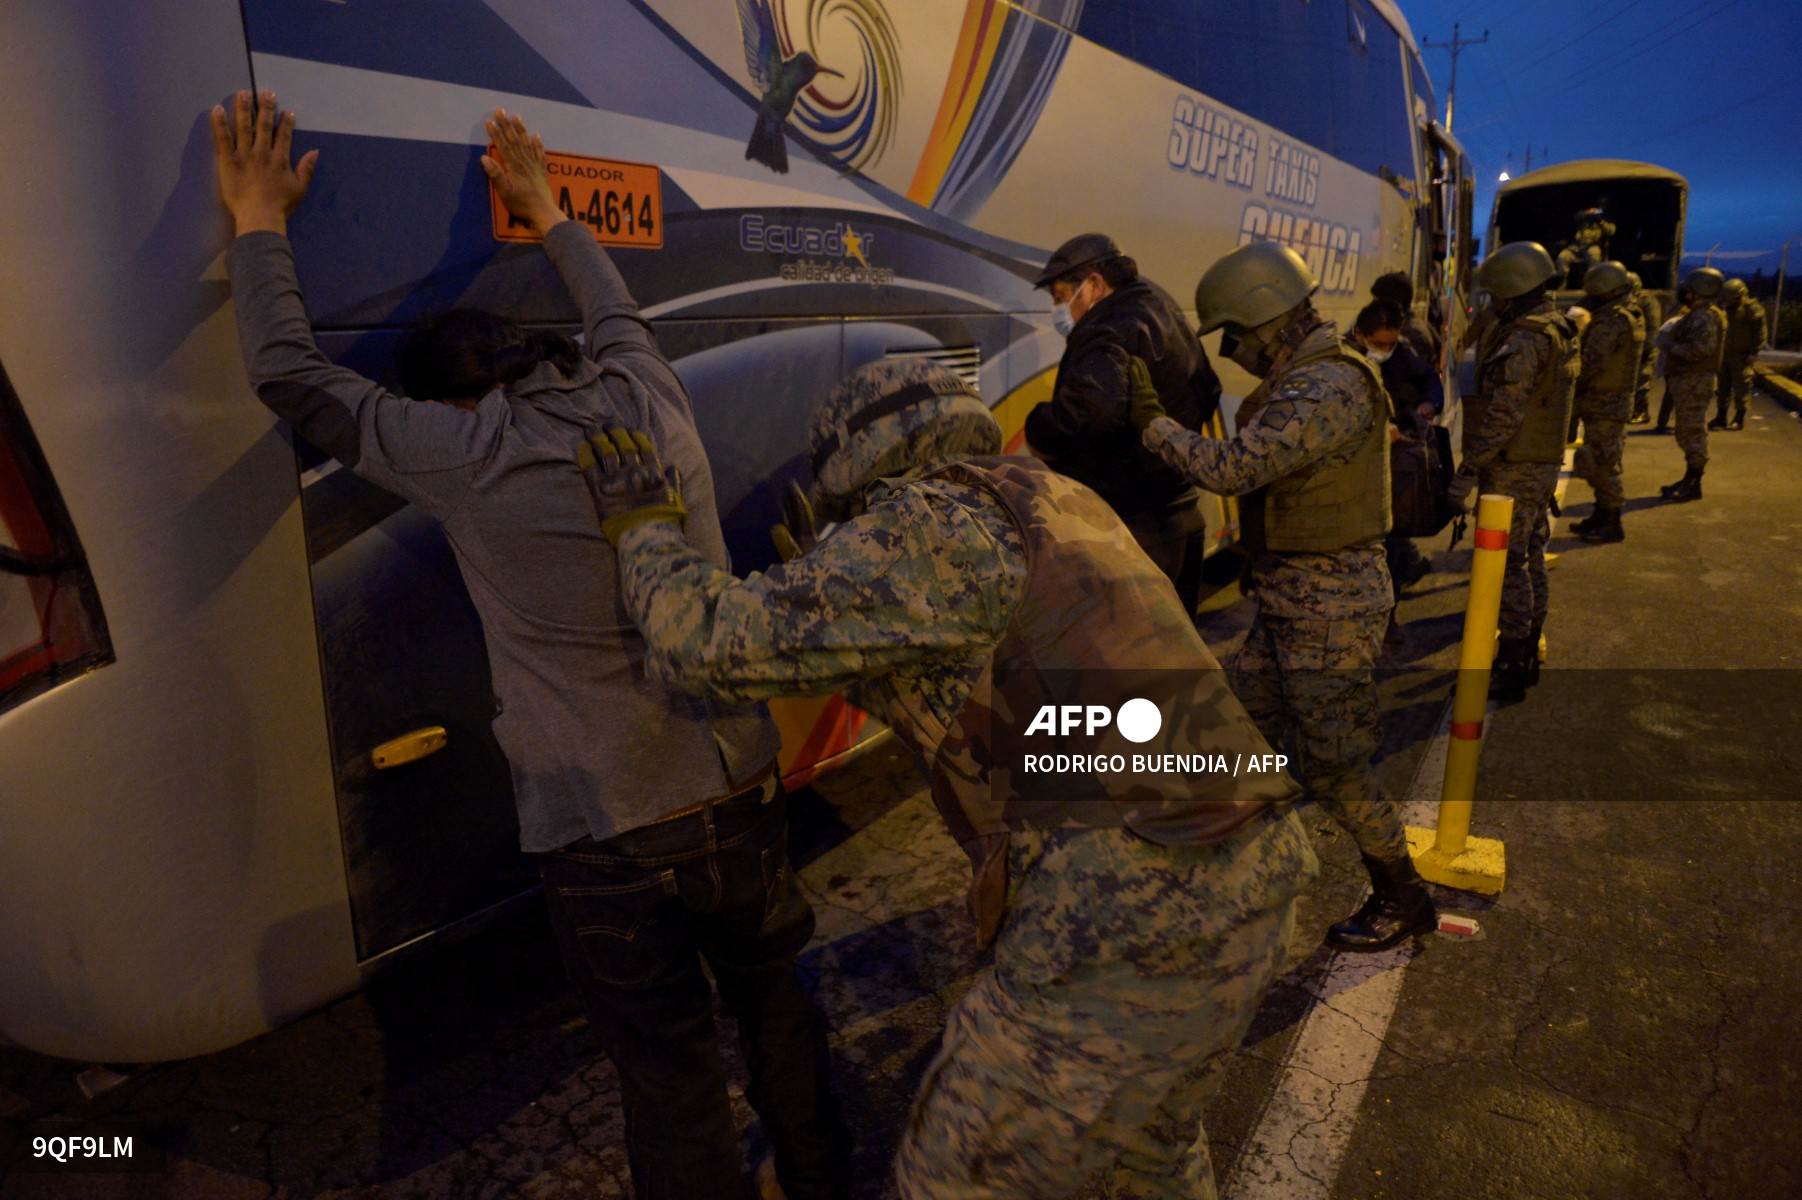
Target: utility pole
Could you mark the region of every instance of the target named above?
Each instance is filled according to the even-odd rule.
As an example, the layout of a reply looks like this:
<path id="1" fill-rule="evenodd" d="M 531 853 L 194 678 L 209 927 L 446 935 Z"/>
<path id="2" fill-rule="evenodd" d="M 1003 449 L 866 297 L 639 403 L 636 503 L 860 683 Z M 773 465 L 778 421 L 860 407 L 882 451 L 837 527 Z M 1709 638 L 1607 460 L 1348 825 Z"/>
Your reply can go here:
<path id="1" fill-rule="evenodd" d="M 1782 297 L 1787 261 L 1787 253 L 1792 239 L 1786 239 L 1781 252 L 1779 269 L 1777 279 L 1775 301 L 1771 316 L 1770 345 L 1773 350 L 1777 348 L 1777 332 L 1781 313 Z"/>
<path id="2" fill-rule="evenodd" d="M 1445 128 L 1448 133 L 1452 131 L 1457 72 L 1457 60 L 1462 49 L 1468 46 L 1486 43 L 1490 34 L 1486 29 L 1480 38 L 1462 39 L 1460 35 L 1461 23 L 1455 23 L 1452 38 L 1446 42 L 1436 42 L 1429 40 L 1421 42 L 1422 48 L 1442 48 L 1450 50 L 1451 66 L 1446 103 Z"/>

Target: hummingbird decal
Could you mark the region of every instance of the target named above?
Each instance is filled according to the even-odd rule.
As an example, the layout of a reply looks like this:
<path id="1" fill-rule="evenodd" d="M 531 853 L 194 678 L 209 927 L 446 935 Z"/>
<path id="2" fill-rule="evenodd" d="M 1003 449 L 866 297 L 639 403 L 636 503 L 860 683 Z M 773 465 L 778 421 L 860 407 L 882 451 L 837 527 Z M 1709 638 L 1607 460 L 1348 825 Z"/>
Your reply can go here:
<path id="1" fill-rule="evenodd" d="M 744 156 L 783 174 L 789 172 L 784 128 L 803 90 L 821 73 L 842 78 L 844 73 L 821 66 L 810 51 L 802 50 L 784 59 L 770 0 L 737 0 L 737 11 L 749 75 L 755 86 L 762 92 L 755 125 Z"/>

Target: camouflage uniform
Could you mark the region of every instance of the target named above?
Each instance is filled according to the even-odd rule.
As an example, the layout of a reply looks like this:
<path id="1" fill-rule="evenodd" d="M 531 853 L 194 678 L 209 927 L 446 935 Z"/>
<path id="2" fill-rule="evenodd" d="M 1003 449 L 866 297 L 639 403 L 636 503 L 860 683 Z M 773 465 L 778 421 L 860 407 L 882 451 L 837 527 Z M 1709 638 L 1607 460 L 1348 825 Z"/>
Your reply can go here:
<path id="1" fill-rule="evenodd" d="M 1617 229 L 1613 222 L 1602 219 L 1589 221 L 1579 226 L 1574 233 L 1572 242 L 1559 252 L 1557 262 L 1560 270 L 1567 273 L 1580 261 L 1589 266 L 1601 262 L 1606 258 L 1606 245 Z"/>
<path id="2" fill-rule="evenodd" d="M 896 1167 L 904 1197 L 1071 1195 L 1095 1169 L 1112 1169 L 1128 1197 L 1213 1197 L 1212 1173 L 1198 1119 L 1212 1069 L 1237 1043 L 1282 960 L 1296 895 L 1317 869 L 1303 832 L 1280 799 L 1295 794 L 1287 778 L 1221 783 L 1255 799 L 1210 800 L 1233 824 L 1209 844 L 1169 845 L 1129 828 L 995 828 L 983 806 L 989 765 L 970 733 L 972 711 L 985 703 L 995 661 L 1047 620 L 1105 622 L 1152 605 L 1172 635 L 1153 645 L 1092 646 L 1079 637 L 1044 653 L 1194 664 L 1217 669 L 1168 584 L 1098 495 L 1030 460 L 967 458 L 996 448 L 1000 433 L 984 409 L 961 432 L 939 412 L 929 421 L 903 409 L 862 428 L 848 418 L 937 368 L 906 360 L 863 368 L 835 392 L 812 429 L 822 498 L 841 498 L 843 522 L 801 557 L 740 581 L 695 554 L 672 522 L 646 521 L 619 538 L 623 594 L 648 646 L 650 675 L 711 697 L 819 694 L 841 689 L 885 722 L 927 764 L 935 802 L 974 863 L 971 903 L 981 936 L 997 936 L 994 960 L 952 1014 L 941 1053 L 925 1079 Z M 1267 747 L 1221 682 L 1197 727 L 1228 744 Z M 1006 496 L 1039 496 L 1050 523 L 1027 523 Z M 1099 579 L 1106 609 L 1086 612 L 1078 597 Z M 985 879 L 1002 883 L 1000 912 L 986 903 Z M 1070 593 L 1066 603 L 1044 604 L 1047 589 Z"/>
<path id="3" fill-rule="evenodd" d="M 1725 421 L 1731 399 L 1734 423 L 1742 425 L 1753 384 L 1753 361 L 1766 340 L 1766 312 L 1757 300 L 1747 297 L 1734 307 L 1726 309 L 1727 324 L 1718 383 L 1716 418 Z"/>
<path id="4" fill-rule="evenodd" d="M 1635 291 L 1633 298 L 1641 313 L 1644 322 L 1645 338 L 1642 349 L 1638 380 L 1630 416 L 1631 423 L 1640 423 L 1650 418 L 1649 396 L 1653 381 L 1656 356 L 1655 334 L 1663 322 L 1663 307 L 1659 295 L 1649 290 L 1641 288 Z"/>
<path id="5" fill-rule="evenodd" d="M 1646 338 L 1640 311 L 1630 298 L 1624 297 L 1599 306 L 1581 338 L 1581 364 L 1575 409 L 1584 426 L 1583 443 L 1576 456 L 1575 471 L 1590 484 L 1599 506 L 1618 509 L 1624 501 L 1621 474 L 1625 424 L 1629 416 Z"/>
<path id="6" fill-rule="evenodd" d="M 1706 424 L 1718 381 L 1727 318 L 1721 309 L 1707 302 L 1692 307 L 1671 331 L 1666 349 L 1666 384 L 1675 408 L 1676 440 L 1683 450 L 1687 469 L 1699 473 L 1708 461 Z"/>
<path id="7" fill-rule="evenodd" d="M 1480 492 L 1506 494 L 1514 500 L 1499 619 L 1501 637 L 1527 640 L 1545 624 L 1550 600 L 1543 553 L 1549 537 L 1549 507 L 1561 467 L 1560 461 L 1507 461 L 1506 452 L 1527 421 L 1531 401 L 1549 373 L 1562 373 L 1574 381 L 1576 352 L 1568 322 L 1564 323 L 1566 355 L 1561 357 L 1554 337 L 1524 322 L 1556 315 L 1555 305 L 1548 298 L 1531 310 L 1489 328 L 1477 353 L 1477 386 L 1482 408 L 1480 425 L 1467 430 L 1461 473 L 1475 474 Z M 1555 425 L 1562 431 L 1569 416 L 1560 412 Z M 1565 405 L 1569 404 L 1570 388 L 1563 391 Z"/>
<path id="8" fill-rule="evenodd" d="M 1229 668 L 1235 693 L 1274 746 L 1290 731 L 1306 789 L 1354 838 L 1363 854 L 1386 862 L 1407 858 L 1406 844 L 1393 802 L 1384 796 L 1369 764 L 1380 743 L 1380 703 L 1372 671 L 1395 603 L 1381 537 L 1325 554 L 1253 550 L 1250 570 L 1259 609 L 1243 647 Z M 1370 404 L 1368 375 L 1343 361 L 1314 361 L 1287 370 L 1280 364 L 1239 411 L 1243 422 L 1232 440 L 1209 439 L 1165 418 L 1152 422 L 1145 434 L 1146 445 L 1201 486 L 1224 495 L 1246 494 L 1314 464 L 1347 457 L 1375 421 L 1385 421 L 1386 403 Z M 1315 357 L 1337 335 L 1331 322 L 1321 322 L 1295 350 L 1292 360 Z"/>

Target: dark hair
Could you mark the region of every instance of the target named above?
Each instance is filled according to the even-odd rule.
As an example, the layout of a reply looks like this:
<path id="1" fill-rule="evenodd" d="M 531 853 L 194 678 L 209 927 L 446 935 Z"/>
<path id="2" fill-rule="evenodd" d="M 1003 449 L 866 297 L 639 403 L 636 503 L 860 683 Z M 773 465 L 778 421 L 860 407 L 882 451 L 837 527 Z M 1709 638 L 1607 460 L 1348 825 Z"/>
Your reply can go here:
<path id="1" fill-rule="evenodd" d="M 1402 310 L 1394 304 L 1385 300 L 1376 300 L 1365 306 L 1358 314 L 1354 325 L 1358 332 L 1367 336 L 1383 330 L 1393 329 L 1398 331 L 1403 328 L 1404 318 Z"/>
<path id="2" fill-rule="evenodd" d="M 1076 287 L 1089 275 L 1098 273 L 1110 289 L 1118 289 L 1137 280 L 1139 276 L 1139 269 L 1134 259 L 1125 255 L 1116 255 L 1078 268 L 1059 277 L 1057 281 Z"/>
<path id="3" fill-rule="evenodd" d="M 1386 301 L 1404 310 L 1410 309 L 1413 303 L 1414 291 L 1414 284 L 1406 273 L 1398 271 L 1384 274 L 1376 279 L 1371 286 L 1371 295 L 1381 301 Z"/>
<path id="4" fill-rule="evenodd" d="M 408 397 L 420 400 L 473 399 L 526 376 L 542 362 L 551 362 L 567 373 L 581 363 L 581 350 L 565 335 L 549 331 L 531 331 L 506 318 L 478 309 L 459 307 L 423 321 L 408 340 L 400 355 L 401 384 Z"/>

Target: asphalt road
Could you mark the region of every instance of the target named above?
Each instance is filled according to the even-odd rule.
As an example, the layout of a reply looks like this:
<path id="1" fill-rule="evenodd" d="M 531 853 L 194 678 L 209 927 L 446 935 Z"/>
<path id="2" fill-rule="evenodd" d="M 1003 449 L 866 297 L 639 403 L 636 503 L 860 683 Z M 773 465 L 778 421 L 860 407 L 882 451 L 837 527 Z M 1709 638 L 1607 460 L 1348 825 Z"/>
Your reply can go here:
<path id="1" fill-rule="evenodd" d="M 1640 1196 L 1788 1200 L 1802 1194 L 1802 1060 L 1793 1029 L 1802 1004 L 1802 960 L 1790 922 L 1802 919 L 1802 804 L 1797 803 L 1802 536 L 1792 515 L 1802 500 L 1802 420 L 1761 397 L 1744 433 L 1716 435 L 1704 502 L 1670 506 L 1647 499 L 1682 471 L 1673 441 L 1638 431 L 1628 440 L 1628 542 L 1596 547 L 1557 537 L 1547 677 L 1526 703 L 1494 714 L 1484 753 L 1475 832 L 1505 841 L 1509 883 L 1494 900 L 1440 891 L 1441 904 L 1480 921 L 1480 939 L 1435 938 L 1367 967 L 1393 995 L 1380 1020 L 1355 1029 L 1375 1053 L 1324 1100 L 1344 1135 L 1327 1159 L 1301 1157 L 1297 1126 L 1276 1120 L 1296 1084 L 1298 1045 L 1353 1008 L 1344 966 L 1317 943 L 1321 929 L 1357 903 L 1363 884 L 1350 843 L 1310 807 L 1324 874 L 1304 898 L 1292 957 L 1204 1119 L 1226 1197 L 1327 1195 L 1339 1200 L 1637 1200 Z M 0 1197 L 625 1197 L 617 1080 L 590 1036 L 538 911 L 528 909 L 435 956 L 396 967 L 364 991 L 267 1037 L 203 1059 L 120 1069 L 125 1081 L 91 1100 L 76 1088 L 77 1065 L 0 1047 Z M 942 831 L 908 761 L 882 749 L 797 798 L 792 852 L 820 920 L 803 965 L 832 1021 L 840 1084 L 854 1127 L 860 1198 L 892 1196 L 886 1168 L 910 1098 L 949 1010 L 981 964 L 960 906 L 965 863 Z M 1469 551 L 1436 551 L 1438 571 L 1409 596 L 1385 655 L 1383 779 L 1398 794 L 1432 794 L 1432 753 L 1453 674 Z M 133 1175 L 21 1167 L 18 1140 L 51 1118 L 137 1135 L 160 1161 Z M 1227 654 L 1250 615 L 1244 602 L 1209 615 L 1209 638 Z M 753 1114 L 735 1093 L 749 1157 L 760 1152 Z M 1295 1177 L 1258 1193 L 1252 1163 Z M 1587 487 L 1575 482 L 1565 497 L 1570 518 L 1588 512 Z"/>

